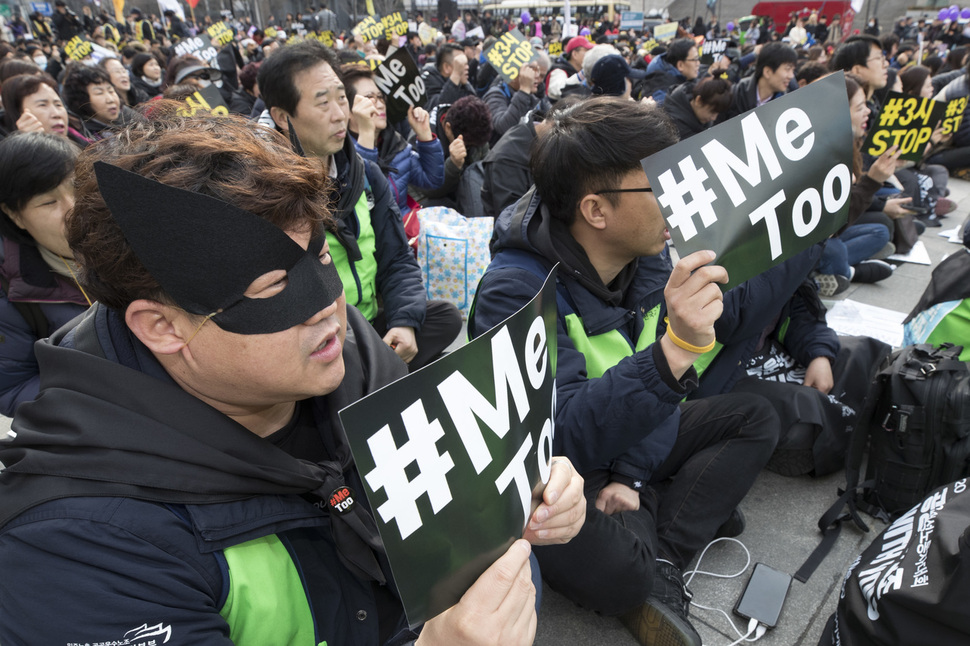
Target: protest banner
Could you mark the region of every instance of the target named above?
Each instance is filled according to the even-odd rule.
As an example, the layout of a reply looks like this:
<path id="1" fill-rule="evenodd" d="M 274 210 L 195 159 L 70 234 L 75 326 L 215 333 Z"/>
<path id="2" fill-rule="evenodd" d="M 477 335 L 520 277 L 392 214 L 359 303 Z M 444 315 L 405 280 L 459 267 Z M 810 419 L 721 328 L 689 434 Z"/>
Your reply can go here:
<path id="1" fill-rule="evenodd" d="M 191 117 L 196 115 L 200 110 L 207 111 L 213 115 L 220 116 L 229 116 L 229 111 L 218 89 L 214 85 L 210 85 L 200 90 L 198 90 L 188 97 L 183 100 L 184 106 L 179 108 L 176 112 L 178 116 L 185 117 Z"/>
<path id="2" fill-rule="evenodd" d="M 636 12 L 629 11 L 625 12 L 621 12 L 621 17 L 620 30 L 632 30 L 641 31 L 643 28 L 643 22 L 644 16 L 643 12 Z"/>
<path id="3" fill-rule="evenodd" d="M 511 82 L 516 79 L 522 66 L 539 60 L 539 56 L 530 43 L 518 30 L 510 30 L 502 35 L 485 53 L 485 58 L 498 72 L 506 82 Z"/>
<path id="4" fill-rule="evenodd" d="M 643 160 L 642 164 L 680 257 L 706 248 L 717 252 L 716 263 L 727 268 L 730 279 L 726 290 L 766 270 L 831 235 L 846 223 L 852 179 L 851 169 L 853 140 L 843 73 L 839 72 L 694 136 Z"/>
<path id="5" fill-rule="evenodd" d="M 556 320 L 556 272 L 554 268 L 539 294 L 516 314 L 474 341 L 430 365 L 374 393 L 339 412 L 410 624 L 412 628 L 455 604 L 469 587 L 516 539 L 520 538 L 550 476 L 555 414 Z M 340 491 L 336 505 L 352 500 L 358 492 Z"/>
<path id="6" fill-rule="evenodd" d="M 279 32 L 275 27 L 269 26 L 264 29 L 264 33 L 265 37 L 270 38 L 276 38 Z"/>
<path id="7" fill-rule="evenodd" d="M 653 30 L 653 38 L 659 42 L 663 42 L 673 40 L 676 36 L 677 30 L 679 25 L 675 22 L 671 22 L 655 26 Z"/>
<path id="8" fill-rule="evenodd" d="M 549 43 L 547 51 L 551 57 L 561 56 L 563 52 L 563 45 L 561 41 L 554 41 Z"/>
<path id="9" fill-rule="evenodd" d="M 701 65 L 711 65 L 727 51 L 730 43 L 729 39 L 711 39 L 704 42 L 699 52 Z"/>
<path id="10" fill-rule="evenodd" d="M 942 126 L 944 135 L 949 135 L 955 133 L 959 128 L 968 104 L 968 99 L 966 96 L 951 100 L 946 104 Z"/>
<path id="11" fill-rule="evenodd" d="M 93 50 L 93 44 L 86 35 L 76 35 L 65 45 L 64 50 L 70 59 L 77 61 L 81 61 L 92 54 Z"/>
<path id="12" fill-rule="evenodd" d="M 234 37 L 231 29 L 225 22 L 219 22 L 208 27 L 205 32 L 201 32 L 196 36 L 183 39 L 173 46 L 176 56 L 192 55 L 202 60 L 207 64 L 211 64 L 216 58 L 220 49 L 226 44 L 232 41 Z"/>
<path id="13" fill-rule="evenodd" d="M 314 38 L 328 47 L 333 47 L 335 42 L 335 34 L 331 31 L 323 31 L 321 32 L 315 32 L 308 34 L 308 38 Z"/>
<path id="14" fill-rule="evenodd" d="M 653 51 L 653 49 L 659 46 L 659 44 L 656 40 L 652 38 L 641 44 L 640 49 L 646 51 L 648 54 Z"/>
<path id="15" fill-rule="evenodd" d="M 376 68 L 373 79 L 379 90 L 384 94 L 388 123 L 397 123 L 407 118 L 408 107 L 422 107 L 426 101 L 427 96 L 423 79 L 416 63 L 406 49 L 399 48 Z"/>
<path id="16" fill-rule="evenodd" d="M 477 26 L 466 33 L 466 38 L 476 38 L 480 40 L 484 40 L 485 36 L 484 30 L 482 26 Z"/>
<path id="17" fill-rule="evenodd" d="M 370 16 L 359 22 L 353 29 L 353 33 L 360 36 L 366 42 L 386 38 L 395 43 L 397 37 L 406 35 L 408 30 L 406 16 L 401 12 L 396 12 L 380 18 Z"/>
<path id="18" fill-rule="evenodd" d="M 862 149 L 864 153 L 877 158 L 894 145 L 899 146 L 902 160 L 920 161 L 933 131 L 943 119 L 947 106 L 928 98 L 914 97 L 895 92 L 889 92 L 884 105 L 875 124 L 871 125 Z"/>

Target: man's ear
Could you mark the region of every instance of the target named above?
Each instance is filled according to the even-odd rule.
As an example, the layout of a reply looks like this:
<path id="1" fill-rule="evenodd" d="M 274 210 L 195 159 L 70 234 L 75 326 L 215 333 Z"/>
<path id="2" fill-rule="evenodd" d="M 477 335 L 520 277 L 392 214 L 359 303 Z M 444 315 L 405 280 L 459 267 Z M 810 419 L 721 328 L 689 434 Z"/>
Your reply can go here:
<path id="1" fill-rule="evenodd" d="M 612 205 L 602 196 L 590 193 L 582 197 L 577 209 L 578 212 L 577 217 L 583 219 L 589 227 L 596 229 L 601 230 L 606 228 L 607 220 L 607 216 L 611 213 Z"/>
<path id="2" fill-rule="evenodd" d="M 284 133 L 288 133 L 288 119 L 290 115 L 280 107 L 274 106 L 269 109 L 270 115 L 274 122 Z"/>
<path id="3" fill-rule="evenodd" d="M 125 311 L 125 320 L 128 327 L 137 338 L 154 354 L 165 355 L 173 355 L 179 352 L 186 344 L 192 333 L 191 321 L 185 313 L 177 308 L 147 299 L 139 299 L 131 303 Z"/>

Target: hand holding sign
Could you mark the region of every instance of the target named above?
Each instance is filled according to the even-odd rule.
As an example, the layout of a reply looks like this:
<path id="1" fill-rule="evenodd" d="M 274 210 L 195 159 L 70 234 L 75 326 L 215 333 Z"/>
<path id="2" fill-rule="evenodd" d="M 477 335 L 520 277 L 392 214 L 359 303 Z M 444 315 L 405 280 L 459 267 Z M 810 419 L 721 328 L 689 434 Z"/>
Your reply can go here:
<path id="1" fill-rule="evenodd" d="M 898 161 L 901 155 L 901 151 L 898 146 L 893 146 L 885 152 L 875 161 L 867 172 L 868 177 L 881 184 L 886 181 L 895 173 Z"/>
<path id="2" fill-rule="evenodd" d="M 671 273 L 664 291 L 668 312 L 668 331 L 661 340 L 664 353 L 676 378 L 680 377 L 700 354 L 687 350 L 684 345 L 706 347 L 715 341 L 714 323 L 719 319 L 723 310 L 723 296 L 718 284 L 728 282 L 728 272 L 721 266 L 707 264 L 716 259 L 713 251 L 701 250 L 680 259 Z M 683 342 L 679 343 L 672 340 L 671 334 Z"/>
<path id="3" fill-rule="evenodd" d="M 391 328 L 384 337 L 384 342 L 393 349 L 396 354 L 406 363 L 409 363 L 416 355 L 418 351 L 414 330 L 414 328 L 402 326 Z"/>
<path id="4" fill-rule="evenodd" d="M 358 143 L 365 148 L 376 148 L 377 129 L 376 122 L 379 116 L 379 112 L 373 100 L 361 94 L 357 94 L 354 98 L 354 103 L 352 107 L 352 111 L 356 122 L 358 134 Z"/>
<path id="5" fill-rule="evenodd" d="M 543 491 L 543 501 L 533 513 L 529 524 L 523 537 L 536 545 L 564 544 L 578 534 L 585 520 L 586 512 L 586 503 L 584 493 L 584 481 L 566 457 L 555 457 L 552 462 L 549 481 Z"/>
<path id="6" fill-rule="evenodd" d="M 526 541 L 518 540 L 482 574 L 456 605 L 426 623 L 414 646 L 492 645 L 498 646 L 517 645 L 527 646 L 534 641 L 537 619 L 535 608 L 536 591 L 532 582 L 530 559 L 531 549 Z"/>
<path id="7" fill-rule="evenodd" d="M 528 94 L 532 94 L 536 90 L 537 84 L 537 77 L 538 73 L 535 65 L 531 64 L 526 64 L 521 67 L 519 73 L 519 90 Z"/>

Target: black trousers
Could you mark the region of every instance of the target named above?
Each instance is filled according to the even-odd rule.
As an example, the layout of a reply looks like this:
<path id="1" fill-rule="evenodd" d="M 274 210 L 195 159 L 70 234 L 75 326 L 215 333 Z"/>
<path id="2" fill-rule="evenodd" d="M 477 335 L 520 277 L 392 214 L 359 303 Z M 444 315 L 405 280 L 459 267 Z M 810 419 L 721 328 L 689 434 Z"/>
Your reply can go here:
<path id="1" fill-rule="evenodd" d="M 415 334 L 418 350 L 417 354 L 409 364 L 409 371 L 414 371 L 434 361 L 458 336 L 461 332 L 462 324 L 461 314 L 454 304 L 444 301 L 428 301 L 425 320 L 420 330 L 416 330 Z M 372 322 L 373 327 L 382 337 L 387 333 L 388 329 L 384 311 L 382 308 Z"/>
<path id="2" fill-rule="evenodd" d="M 728 394 L 682 403 L 678 436 L 671 451 L 640 495 L 640 509 L 607 515 L 594 507 L 598 492 L 609 483 L 609 470 L 583 473 L 588 506 L 585 524 L 577 536 L 564 545 L 534 547 L 544 578 L 551 587 L 578 604 L 611 616 L 637 608 L 651 594 L 656 558 L 669 560 L 682 570 L 712 538 L 746 494 L 773 451 L 778 438 L 778 417 L 770 403 L 758 395 Z"/>

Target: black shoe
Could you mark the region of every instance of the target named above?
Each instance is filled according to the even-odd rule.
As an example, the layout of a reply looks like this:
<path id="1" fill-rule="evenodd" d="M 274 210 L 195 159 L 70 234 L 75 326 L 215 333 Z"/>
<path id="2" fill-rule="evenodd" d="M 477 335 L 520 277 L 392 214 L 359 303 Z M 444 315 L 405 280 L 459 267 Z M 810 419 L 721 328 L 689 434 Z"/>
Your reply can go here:
<path id="1" fill-rule="evenodd" d="M 880 260 L 865 260 L 855 266 L 852 278 L 852 282 L 863 283 L 874 283 L 885 279 L 892 275 L 894 269 L 893 265 Z"/>
<path id="2" fill-rule="evenodd" d="M 924 233 L 927 227 L 923 222 L 918 219 L 914 219 L 913 223 L 917 232 L 917 235 L 920 236 Z"/>
<path id="3" fill-rule="evenodd" d="M 641 607 L 621 617 L 623 623 L 640 643 L 649 646 L 702 646 L 702 640 L 687 618 L 689 605 L 692 595 L 684 584 L 681 572 L 672 563 L 658 559 L 653 589 L 649 598 Z"/>
<path id="4" fill-rule="evenodd" d="M 713 538 L 732 538 L 740 535 L 745 530 L 745 518 L 740 508 L 735 508 L 731 513 L 727 520 L 720 526 Z"/>
<path id="5" fill-rule="evenodd" d="M 933 228 L 942 227 L 942 223 L 940 217 L 934 213 L 931 213 L 927 215 L 918 215 L 917 220 L 923 223 L 926 227 Z"/>

